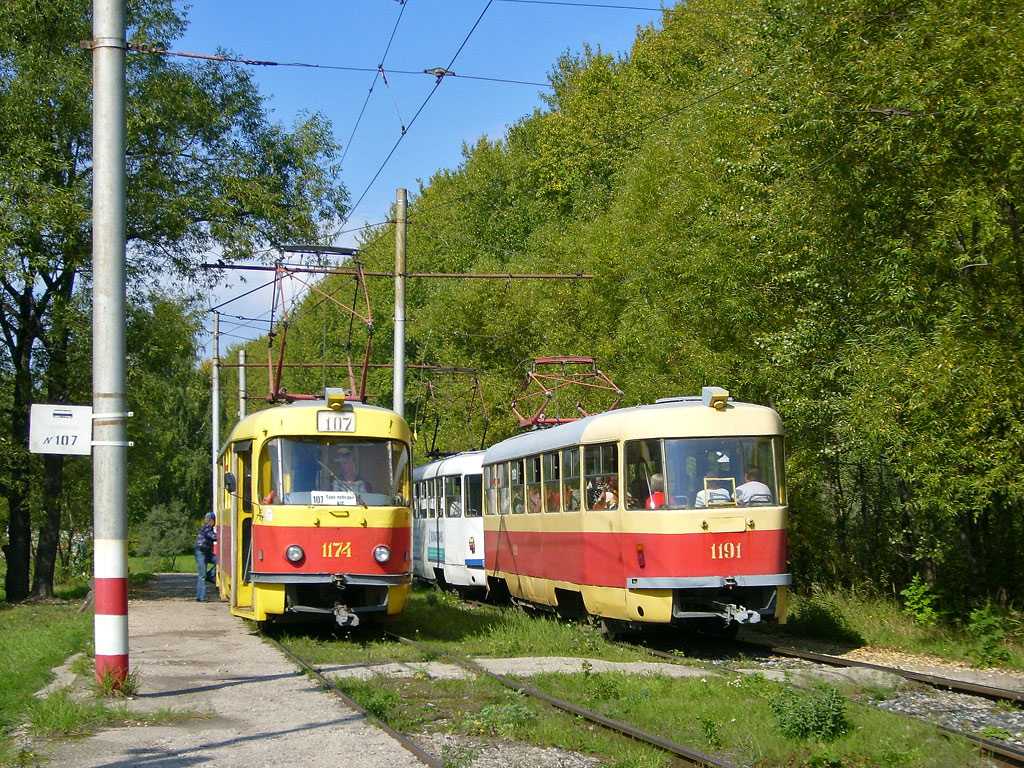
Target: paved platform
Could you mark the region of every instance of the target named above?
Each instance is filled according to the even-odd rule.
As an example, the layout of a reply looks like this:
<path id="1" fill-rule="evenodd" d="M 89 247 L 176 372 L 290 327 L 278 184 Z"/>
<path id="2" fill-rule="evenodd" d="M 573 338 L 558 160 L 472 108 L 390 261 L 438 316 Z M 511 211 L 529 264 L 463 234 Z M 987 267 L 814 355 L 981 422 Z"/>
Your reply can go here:
<path id="1" fill-rule="evenodd" d="M 329 692 L 322 691 L 277 650 L 261 641 L 243 620 L 233 617 L 211 588 L 206 604 L 195 601 L 195 576 L 163 573 L 129 601 L 129 670 L 139 678 L 139 694 L 125 703 L 135 712 L 171 711 L 180 715 L 167 724 L 113 728 L 83 739 L 55 741 L 40 753 L 50 766 L 85 768 L 182 768 L 208 765 L 223 768 L 298 766 L 317 768 L 410 768 L 423 765 L 412 754 Z"/>

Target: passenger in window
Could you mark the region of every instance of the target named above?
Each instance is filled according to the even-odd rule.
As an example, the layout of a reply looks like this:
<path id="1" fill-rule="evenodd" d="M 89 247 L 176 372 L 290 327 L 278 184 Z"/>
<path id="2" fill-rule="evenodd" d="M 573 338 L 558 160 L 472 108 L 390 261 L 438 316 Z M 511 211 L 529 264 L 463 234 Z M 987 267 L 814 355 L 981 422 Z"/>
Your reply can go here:
<path id="1" fill-rule="evenodd" d="M 706 473 L 704 481 L 704 489 L 697 492 L 695 499 L 695 508 L 702 508 L 718 504 L 725 504 L 732 501 L 732 494 L 727 488 L 723 487 L 724 481 L 716 475 L 714 471 Z"/>
<path id="2" fill-rule="evenodd" d="M 759 474 L 756 467 L 749 467 L 744 476 L 745 482 L 736 488 L 736 501 L 741 505 L 772 504 L 773 500 L 771 490 L 768 485 L 759 481 Z"/>
<path id="3" fill-rule="evenodd" d="M 553 488 L 548 488 L 546 492 L 546 508 L 548 512 L 559 512 L 560 496 Z"/>
<path id="4" fill-rule="evenodd" d="M 605 480 L 597 502 L 594 509 L 613 509 L 618 507 L 618 497 L 617 476 L 609 475 Z"/>
<path id="5" fill-rule="evenodd" d="M 567 500 L 566 509 L 569 511 L 578 511 L 580 508 L 580 491 L 576 488 L 571 488 L 569 491 Z"/>
<path id="6" fill-rule="evenodd" d="M 654 473 L 650 479 L 650 487 L 651 493 L 646 502 L 645 507 L 648 509 L 657 509 L 664 508 L 666 504 L 666 498 L 664 492 L 664 476 L 660 473 Z"/>
<path id="7" fill-rule="evenodd" d="M 541 510 L 541 495 L 538 487 L 532 487 L 529 492 L 529 511 L 532 513 L 539 513 Z"/>

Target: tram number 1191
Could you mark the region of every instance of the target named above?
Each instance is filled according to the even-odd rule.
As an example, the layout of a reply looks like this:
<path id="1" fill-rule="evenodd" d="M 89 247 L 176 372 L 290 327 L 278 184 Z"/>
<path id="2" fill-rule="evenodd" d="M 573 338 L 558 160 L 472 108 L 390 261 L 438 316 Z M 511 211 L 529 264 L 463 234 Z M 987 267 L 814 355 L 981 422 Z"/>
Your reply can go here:
<path id="1" fill-rule="evenodd" d="M 711 559 L 741 559 L 741 542 L 719 542 L 711 544 Z"/>

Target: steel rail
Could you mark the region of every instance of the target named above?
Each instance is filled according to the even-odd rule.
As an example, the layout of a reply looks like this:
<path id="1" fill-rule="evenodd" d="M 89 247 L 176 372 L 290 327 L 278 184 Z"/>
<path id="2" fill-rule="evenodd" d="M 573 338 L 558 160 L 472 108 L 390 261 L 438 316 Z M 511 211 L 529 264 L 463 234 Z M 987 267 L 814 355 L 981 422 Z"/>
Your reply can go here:
<path id="1" fill-rule="evenodd" d="M 856 667 L 889 673 L 939 688 L 944 688 L 957 692 L 970 694 L 998 701 L 1010 701 L 1024 704 L 1024 692 L 1001 688 L 907 670 L 896 667 L 892 667 L 854 660 L 841 657 L 746 641 L 737 641 L 742 645 L 777 655 L 817 662 L 838 667 Z"/>
<path id="2" fill-rule="evenodd" d="M 431 647 L 419 642 L 391 633 L 387 633 L 390 637 L 437 657 L 446 658 L 468 670 L 495 680 L 503 685 L 548 703 L 557 708 L 638 740 L 660 748 L 688 761 L 693 765 L 717 768 L 738 768 L 736 764 L 719 760 L 625 723 L 611 719 L 592 711 L 555 697 L 493 672 L 471 661 Z"/>
<path id="3" fill-rule="evenodd" d="M 318 669 L 299 657 L 275 639 L 260 632 L 261 637 L 275 646 L 301 668 L 314 677 L 328 690 L 332 692 L 348 706 L 359 713 L 397 741 L 423 763 L 431 768 L 445 768 L 444 762 L 426 752 L 406 736 L 389 725 L 366 709 L 356 701 L 345 694 L 337 685 L 326 678 Z"/>
<path id="4" fill-rule="evenodd" d="M 860 662 L 855 662 L 825 655 L 799 651 L 795 649 L 778 649 L 762 644 L 744 641 L 733 641 L 740 646 L 755 647 L 759 650 L 784 651 L 781 655 L 827 663 L 833 666 L 858 666 L 880 671 L 888 672 L 916 681 L 920 677 L 931 678 L 934 680 L 919 680 L 935 687 L 954 688 L 950 684 L 958 681 L 913 673 L 904 670 Z M 940 724 L 929 723 L 940 731 L 959 737 L 973 745 L 999 765 L 1008 768 L 1024 768 L 1024 752 L 1013 747 L 963 731 Z M 629 643 L 620 643 L 625 647 L 645 651 L 651 655 L 677 663 L 683 662 L 679 657 L 661 650 Z M 1017 693 L 1009 690 L 980 686 L 993 693 Z M 1013 697 L 989 696 L 997 700 L 1014 700 Z M 922 718 L 904 714 L 903 716 L 918 720 Z M 825 661 L 825 659 L 832 659 L 843 664 Z M 739 670 L 726 668 L 735 673 L 741 674 Z"/>

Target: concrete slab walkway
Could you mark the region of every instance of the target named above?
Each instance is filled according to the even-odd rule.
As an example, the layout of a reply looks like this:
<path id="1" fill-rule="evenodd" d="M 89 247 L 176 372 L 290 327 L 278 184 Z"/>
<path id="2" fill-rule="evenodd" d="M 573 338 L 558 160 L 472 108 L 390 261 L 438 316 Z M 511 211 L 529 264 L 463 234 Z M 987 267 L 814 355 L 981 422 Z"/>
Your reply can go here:
<path id="1" fill-rule="evenodd" d="M 423 766 L 413 755 L 330 693 L 323 692 L 280 653 L 254 635 L 244 621 L 230 615 L 225 602 L 195 602 L 195 576 L 167 574 L 157 576 L 145 591 L 129 601 L 130 671 L 139 677 L 139 693 L 126 703 L 133 712 L 175 711 L 183 716 L 168 724 L 114 728 L 83 739 L 54 742 L 42 755 L 51 765 L 84 768 L 183 768 L 208 765 L 226 768 L 297 766 L 316 768 L 399 768 Z"/>

